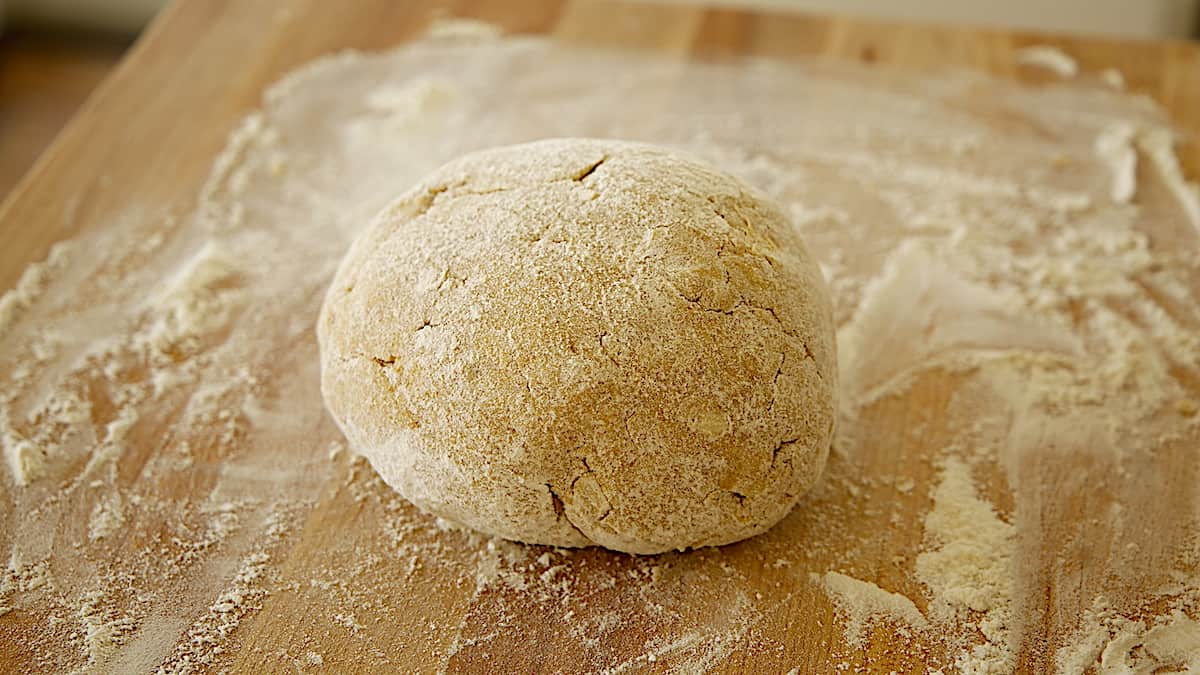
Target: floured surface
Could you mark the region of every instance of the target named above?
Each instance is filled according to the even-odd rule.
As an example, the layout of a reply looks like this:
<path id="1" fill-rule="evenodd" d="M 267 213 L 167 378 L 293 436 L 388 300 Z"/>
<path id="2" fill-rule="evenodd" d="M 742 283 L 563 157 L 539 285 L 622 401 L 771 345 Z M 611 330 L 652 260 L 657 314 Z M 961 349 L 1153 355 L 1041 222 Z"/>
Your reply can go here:
<path id="1" fill-rule="evenodd" d="M 1200 271 L 1195 264 L 1200 207 L 1171 155 L 1169 128 L 1155 106 L 1087 78 L 1033 90 L 960 72 L 920 77 L 854 68 L 754 61 L 706 66 L 660 61 L 651 55 L 584 51 L 462 25 L 388 54 L 334 56 L 285 78 L 232 136 L 191 212 L 112 223 L 63 245 L 0 303 L 0 433 L 5 461 L 0 631 L 4 657 L 43 670 L 321 669 L 334 667 L 529 670 L 532 643 L 560 669 L 626 672 L 652 667 L 979 672 L 1185 669 L 1196 660 L 1200 591 L 1196 449 L 1200 439 Z M 552 136 L 618 137 L 674 145 L 699 154 L 771 193 L 788 208 L 835 289 L 844 388 L 840 436 L 825 477 L 782 524 L 761 537 L 723 549 L 645 558 L 520 546 L 449 529 L 413 510 L 344 450 L 320 403 L 313 324 L 322 294 L 348 242 L 379 208 L 432 168 L 467 150 Z"/>

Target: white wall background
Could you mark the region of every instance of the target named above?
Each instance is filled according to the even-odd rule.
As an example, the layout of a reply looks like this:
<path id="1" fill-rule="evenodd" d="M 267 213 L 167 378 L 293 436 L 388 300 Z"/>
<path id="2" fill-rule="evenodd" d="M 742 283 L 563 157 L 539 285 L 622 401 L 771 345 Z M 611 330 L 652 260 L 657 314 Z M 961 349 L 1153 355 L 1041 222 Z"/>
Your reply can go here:
<path id="1" fill-rule="evenodd" d="M 1196 36 L 1200 17 L 1200 0 L 714 0 L 730 6 L 753 6 L 847 15 L 1046 31 L 1143 38 L 1164 37 L 1184 38 Z"/>
<path id="2" fill-rule="evenodd" d="M 767 8 L 783 11 L 791 10 L 983 26 L 1142 38 L 1195 36 L 1200 23 L 1200 0 L 667 0 L 688 3 L 700 1 L 717 5 Z M 28 20 L 123 32 L 137 31 L 167 0 L 0 0 L 0 6 L 7 5 L 10 21 Z M 353 0 L 327 0 L 333 2 Z"/>

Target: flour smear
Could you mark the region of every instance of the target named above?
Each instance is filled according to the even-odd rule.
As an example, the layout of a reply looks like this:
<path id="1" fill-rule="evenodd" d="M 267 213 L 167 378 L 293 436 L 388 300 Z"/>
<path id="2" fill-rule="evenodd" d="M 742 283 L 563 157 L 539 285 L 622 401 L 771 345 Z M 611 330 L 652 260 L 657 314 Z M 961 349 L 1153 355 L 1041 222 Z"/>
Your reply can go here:
<path id="1" fill-rule="evenodd" d="M 295 71 L 266 92 L 261 107 L 232 131 L 191 211 L 153 216 L 137 210 L 58 245 L 0 300 L 0 442 L 2 449 L 0 632 L 4 654 L 32 670 L 107 672 L 245 669 L 528 670 L 528 644 L 559 656 L 561 669 L 619 672 L 656 668 L 696 671 L 755 663 L 768 670 L 902 672 L 1183 672 L 1198 666 L 1200 608 L 1199 465 L 1200 409 L 1200 198 L 1178 168 L 1168 119 L 1152 102 L 1122 93 L 1111 73 L 1091 77 L 1055 54 L 1027 53 L 1021 58 L 1072 78 L 1032 89 L 961 71 L 915 75 L 843 64 L 762 61 L 681 65 L 647 53 L 594 51 L 457 22 L 387 53 L 333 55 Z M 372 215 L 433 167 L 469 150 L 554 136 L 612 137 L 666 144 L 698 154 L 755 184 L 783 203 L 829 277 L 836 299 L 844 389 L 839 438 L 824 479 L 777 528 L 737 546 L 650 558 L 521 546 L 446 527 L 404 503 L 343 447 L 320 402 L 313 322 L 341 253 Z"/>

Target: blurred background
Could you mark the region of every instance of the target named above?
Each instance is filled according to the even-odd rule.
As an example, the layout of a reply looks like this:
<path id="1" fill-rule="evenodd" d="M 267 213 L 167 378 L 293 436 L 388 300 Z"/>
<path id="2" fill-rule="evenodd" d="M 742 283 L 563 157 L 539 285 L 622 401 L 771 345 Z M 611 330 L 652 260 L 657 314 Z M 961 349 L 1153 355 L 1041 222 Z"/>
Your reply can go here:
<path id="1" fill-rule="evenodd" d="M 0 0 L 0 201 L 7 195 L 44 149 L 167 0 Z M 1097 35 L 1134 39 L 1196 39 L 1200 34 L 1200 0 L 928 0 L 705 0 L 703 4 L 858 16 L 1026 30 Z M 700 4 L 701 0 L 661 0 L 671 2 Z"/>

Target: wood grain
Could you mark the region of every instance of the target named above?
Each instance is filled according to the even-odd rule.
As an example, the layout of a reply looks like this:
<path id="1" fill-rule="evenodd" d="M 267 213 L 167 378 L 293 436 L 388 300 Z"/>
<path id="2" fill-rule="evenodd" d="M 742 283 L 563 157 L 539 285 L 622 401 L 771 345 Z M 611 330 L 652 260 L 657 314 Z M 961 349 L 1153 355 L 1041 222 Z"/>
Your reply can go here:
<path id="1" fill-rule="evenodd" d="M 395 3 L 385 0 L 363 0 L 351 4 L 298 0 L 285 8 L 228 0 L 180 0 L 162 14 L 0 209 L 0 288 L 11 288 L 26 264 L 42 258 L 54 242 L 131 216 L 148 222 L 191 206 L 215 156 L 236 121 L 258 105 L 264 88 L 292 67 L 340 49 L 384 49 L 417 35 L 438 11 L 498 23 L 510 32 L 548 33 L 561 42 L 649 50 L 680 59 L 717 59 L 744 54 L 785 60 L 809 57 L 851 60 L 881 68 L 932 69 L 959 65 L 1030 83 L 1045 82 L 1046 74 L 1014 65 L 1014 51 L 1029 44 L 1057 45 L 1077 58 L 1086 72 L 1112 67 L 1123 71 L 1132 91 L 1157 99 L 1186 136 L 1178 154 L 1193 180 L 1200 167 L 1200 47 L 1182 42 L 1127 42 L 822 17 L 645 4 L 544 0 L 512 2 Z M 442 570 L 420 569 L 401 581 L 378 569 L 372 588 L 347 590 L 350 599 L 382 598 L 397 611 L 382 614 L 366 602 L 358 616 L 365 639 L 352 639 L 333 618 L 338 604 L 306 583 L 315 574 L 358 565 L 357 550 L 383 546 L 377 534 L 393 504 L 384 490 L 355 488 L 361 466 L 342 461 L 294 538 L 277 555 L 282 564 L 278 586 L 295 585 L 295 592 L 273 594 L 237 631 L 231 665 L 240 673 L 280 670 L 277 655 L 320 646 L 328 671 L 339 662 L 372 663 L 374 648 L 411 670 L 544 671 L 581 668 L 558 616 L 543 605 L 509 597 L 473 598 Z M 733 652 L 721 665 L 731 671 L 827 672 L 832 667 L 827 655 L 842 638 L 832 607 L 826 601 L 780 589 L 781 574 L 743 545 L 722 549 L 723 563 L 747 573 L 771 604 L 759 631 L 782 646 L 775 652 Z M 957 387 L 953 378 L 938 374 L 920 379 L 905 397 L 885 400 L 872 410 L 864 433 L 886 434 L 947 407 Z M 873 543 L 857 571 L 914 597 L 922 593 L 901 570 L 919 548 L 921 532 L 902 529 Z M 902 465 L 907 475 L 929 482 L 935 470 L 921 450 L 939 442 L 936 429 L 923 436 L 900 434 L 894 444 L 879 445 L 869 462 Z M 897 639 L 878 626 L 871 634 L 870 651 L 851 664 L 879 672 L 920 670 L 921 656 L 892 648 Z M 686 612 L 672 623 L 615 633 L 608 648 L 616 660 L 636 656 L 643 641 L 638 633 L 713 620 Z M 1046 588 L 1041 637 L 1054 633 L 1067 615 L 1085 609 L 1055 601 L 1057 579 L 1037 579 Z M 501 611 L 520 620 L 490 642 L 490 650 L 450 650 L 461 637 L 492 633 Z M 584 552 L 575 566 L 620 575 L 635 568 L 632 562 L 598 552 Z M 860 504 L 892 499 L 905 513 L 922 513 L 930 504 L 923 494 L 901 499 L 881 485 Z M 16 639 L 0 639 L 0 663 L 21 664 L 28 656 Z M 1022 653 L 1021 671 L 1042 672 L 1052 663 L 1045 653 Z M 795 523 L 777 537 L 824 536 L 813 523 Z M 1081 494 L 1067 494 L 1046 503 L 1079 511 Z M 315 425 L 315 444 L 337 435 L 328 419 Z M 1012 506 L 1001 483 L 988 494 L 1003 510 Z M 851 523 L 866 506 L 851 505 L 846 517 Z M 585 590 L 601 600 L 611 591 L 599 587 Z"/>
<path id="2" fill-rule="evenodd" d="M 1031 44 L 1059 46 L 1077 59 L 1085 72 L 1115 67 L 1125 75 L 1130 91 L 1152 97 L 1164 107 L 1183 134 L 1177 153 L 1188 176 L 1197 175 L 1200 157 L 1200 46 L 1182 41 L 1149 42 L 976 30 L 795 14 L 764 14 L 733 10 L 580 1 L 528 0 L 500 5 L 481 2 L 412 3 L 357 2 L 348 10 L 305 1 L 283 9 L 183 0 L 165 10 L 29 174 L 25 184 L 0 206 L 0 234 L 8 244 L 0 252 L 0 288 L 10 289 L 26 263 L 43 258 L 50 245 L 114 214 L 132 193 L 148 213 L 185 207 L 233 124 L 256 105 L 263 88 L 294 66 L 339 49 L 378 49 L 400 43 L 423 29 L 435 12 L 478 18 L 503 26 L 509 32 L 546 32 L 563 41 L 655 50 L 701 58 L 739 54 L 777 58 L 826 57 L 913 70 L 959 66 L 980 69 L 1002 77 L 1035 83 L 1047 81 L 1046 73 L 1014 65 L 1013 51 Z M 119 168 L 113 158 L 134 158 Z"/>

